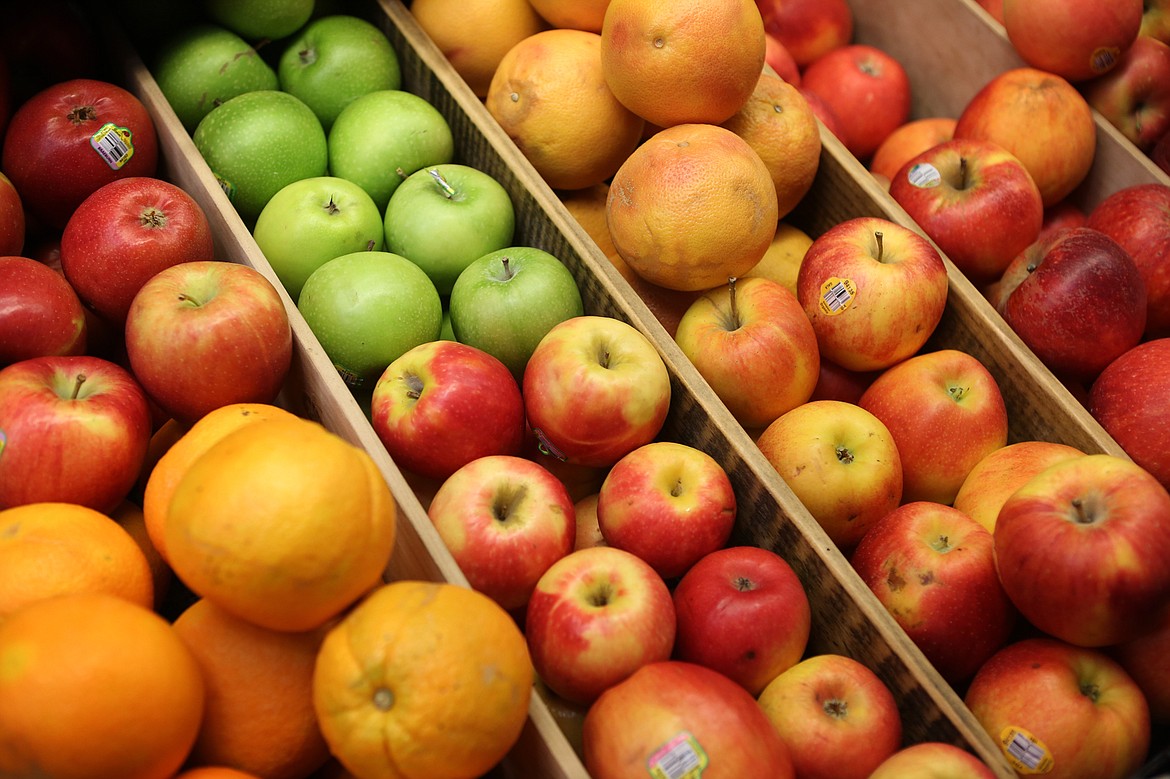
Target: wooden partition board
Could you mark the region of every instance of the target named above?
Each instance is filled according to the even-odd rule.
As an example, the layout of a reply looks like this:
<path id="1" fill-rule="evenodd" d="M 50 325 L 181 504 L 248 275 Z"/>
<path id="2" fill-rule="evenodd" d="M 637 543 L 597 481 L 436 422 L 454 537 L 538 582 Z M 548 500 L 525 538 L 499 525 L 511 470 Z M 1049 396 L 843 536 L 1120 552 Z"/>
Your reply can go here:
<path id="1" fill-rule="evenodd" d="M 672 405 L 660 438 L 686 443 L 708 452 L 726 469 L 736 489 L 739 513 L 732 542 L 758 545 L 780 553 L 800 576 L 812 605 L 813 627 L 809 652 L 837 652 L 856 658 L 877 672 L 898 698 L 907 742 L 942 740 L 969 749 L 1005 778 L 1016 776 L 966 707 L 874 597 L 828 537 L 775 472 L 749 436 L 709 388 L 656 319 L 539 176 L 398 0 L 368 0 L 355 10 L 380 26 L 394 45 L 402 66 L 404 89 L 425 98 L 446 117 L 456 141 L 456 160 L 490 173 L 509 191 L 517 213 L 516 243 L 541 248 L 560 258 L 577 279 L 588 313 L 616 317 L 636 327 L 656 345 L 671 375 Z M 1003 325 L 977 291 L 951 267 L 948 309 L 928 348 L 960 348 L 980 358 L 995 375 L 1008 402 L 1013 440 L 1041 439 L 1065 442 L 1088 451 L 1121 451 Z M 467 584 L 433 527 L 412 482 L 388 456 L 369 423 L 365 410 L 342 380 L 283 288 L 297 343 L 290 403 L 371 454 L 398 500 L 400 533 L 387 578 L 424 578 Z M 256 267 L 279 287 L 277 278 L 138 56 L 127 51 L 125 72 L 128 87 L 143 99 L 157 121 L 166 176 L 195 196 L 210 216 L 222 257 Z M 918 229 L 846 150 L 822 128 L 823 150 L 818 174 L 810 193 L 792 215 L 792 222 L 815 237 L 843 219 L 877 215 Z M 499 776 L 584 777 L 588 774 L 545 699 L 534 692 L 525 734 L 498 770 Z"/>

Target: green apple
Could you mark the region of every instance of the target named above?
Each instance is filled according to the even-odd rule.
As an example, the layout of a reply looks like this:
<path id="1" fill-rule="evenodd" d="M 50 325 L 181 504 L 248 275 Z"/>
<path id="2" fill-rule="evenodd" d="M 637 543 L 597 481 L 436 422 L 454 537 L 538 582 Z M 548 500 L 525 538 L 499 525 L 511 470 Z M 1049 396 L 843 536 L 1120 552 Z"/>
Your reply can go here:
<path id="1" fill-rule="evenodd" d="M 387 366 L 406 351 L 422 343 L 438 340 L 442 322 L 442 302 L 431 281 L 423 271 L 404 257 L 386 251 L 362 251 L 339 256 L 326 262 L 309 276 L 302 289 L 298 302 L 298 308 L 321 345 L 349 387 L 356 392 L 370 391 Z"/>
<path id="2" fill-rule="evenodd" d="M 458 341 L 478 347 L 501 360 L 519 379 L 535 347 L 551 328 L 562 321 L 583 314 L 583 301 L 574 276 L 556 256 L 534 247 L 510 247 L 489 253 L 473 261 L 457 278 L 449 298 L 453 334 Z"/>
<path id="3" fill-rule="evenodd" d="M 286 185 L 271 198 L 259 214 L 253 230 L 254 239 L 294 301 L 298 299 L 304 284 L 312 272 L 329 260 L 342 255 L 360 251 L 377 251 L 383 248 L 382 215 L 368 194 L 358 184 L 330 175 L 297 180 Z"/>
<path id="4" fill-rule="evenodd" d="M 456 340 L 454 334 L 451 322 L 450 312 L 449 308 L 444 308 L 443 313 L 439 340 Z"/>
<path id="5" fill-rule="evenodd" d="M 313 111 L 296 97 L 280 90 L 257 90 L 236 96 L 214 108 L 199 122 L 193 133 L 194 142 L 241 217 L 251 227 L 269 199 L 287 184 L 301 179 L 326 175 L 328 162 L 326 135 Z"/>
<path id="6" fill-rule="evenodd" d="M 427 272 L 441 295 L 449 295 L 458 276 L 471 262 L 488 253 L 511 246 L 514 234 L 515 216 L 512 201 L 503 186 L 490 175 L 476 168 L 455 162 L 419 169 L 401 183 L 389 200 L 384 215 L 385 243 L 387 250 L 405 256 Z"/>
<path id="7" fill-rule="evenodd" d="M 393 192 L 406 177 L 425 166 L 450 162 L 454 156 L 454 140 L 450 127 L 442 114 L 422 97 L 402 90 L 378 90 L 354 99 L 337 116 L 328 135 L 328 162 L 331 174 L 359 183 L 371 196 L 383 212 Z"/>
<path id="8" fill-rule="evenodd" d="M 301 99 L 315 112 L 327 133 L 342 109 L 358 96 L 374 91 L 399 89 L 401 85 L 401 72 L 396 52 L 382 30 L 366 20 L 353 16 L 341 14 L 327 16 L 311 21 L 283 50 L 277 68 L 281 88 Z"/>
<path id="9" fill-rule="evenodd" d="M 279 88 L 277 73 L 248 42 L 235 33 L 217 25 L 199 24 L 168 37 L 161 45 L 152 72 L 159 87 L 188 132 L 192 132 L 202 118 L 216 106 L 237 95 L 256 90 L 274 90 Z"/>
<path id="10" fill-rule="evenodd" d="M 212 20 L 251 41 L 280 39 L 293 34 L 308 22 L 314 10 L 314 0 L 203 0 L 204 9 Z"/>

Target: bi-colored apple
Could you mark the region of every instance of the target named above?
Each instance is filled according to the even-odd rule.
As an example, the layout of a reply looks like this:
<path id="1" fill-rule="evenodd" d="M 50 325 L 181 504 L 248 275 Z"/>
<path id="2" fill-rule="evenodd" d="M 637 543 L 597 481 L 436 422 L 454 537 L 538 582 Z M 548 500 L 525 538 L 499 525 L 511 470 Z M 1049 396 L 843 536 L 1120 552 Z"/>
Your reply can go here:
<path id="1" fill-rule="evenodd" d="M 1080 87 L 1088 103 L 1144 153 L 1148 153 L 1159 139 L 1170 131 L 1170 44 L 1147 35 L 1139 35 L 1121 55 L 1117 65 L 1108 72 L 1085 83 Z"/>
<path id="2" fill-rule="evenodd" d="M 1080 13 L 1070 14 L 1063 0 L 1003 0 L 1003 24 L 1009 41 L 1020 56 L 1029 66 L 1056 74 L 1072 82 L 1082 82 L 1112 71 L 1138 36 L 1142 22 L 1144 3 L 1140 0 L 1099 0 L 1084 7 Z"/>
<path id="3" fill-rule="evenodd" d="M 936 741 L 926 741 L 903 747 L 890 756 L 877 767 L 867 779 L 993 779 L 996 775 L 991 768 L 970 752 L 952 743 Z"/>
<path id="4" fill-rule="evenodd" d="M 87 346 L 87 320 L 81 302 L 71 286 L 60 273 L 33 259 L 21 256 L 0 256 L 0 367 L 26 359 L 40 356 L 84 354 Z"/>
<path id="5" fill-rule="evenodd" d="M 789 51 L 798 65 L 802 70 L 816 59 L 834 49 L 852 43 L 854 30 L 854 16 L 847 0 L 756 0 L 767 32 L 775 36 Z"/>
<path id="6" fill-rule="evenodd" d="M 1105 368 L 1090 387 L 1086 406 L 1091 414 L 1135 462 L 1147 470 L 1170 490 L 1170 428 L 1165 423 L 1167 410 L 1170 406 L 1170 383 L 1158 377 L 1170 368 L 1170 336 L 1141 343 L 1124 353 Z"/>

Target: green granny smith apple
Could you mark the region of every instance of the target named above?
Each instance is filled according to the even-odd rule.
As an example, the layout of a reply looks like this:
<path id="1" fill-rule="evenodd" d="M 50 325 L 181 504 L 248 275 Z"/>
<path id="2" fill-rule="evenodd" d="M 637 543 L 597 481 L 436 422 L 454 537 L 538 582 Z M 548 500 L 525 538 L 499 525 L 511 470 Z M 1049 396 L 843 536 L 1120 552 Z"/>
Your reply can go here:
<path id="1" fill-rule="evenodd" d="M 353 252 L 329 260 L 309 276 L 300 294 L 298 308 L 325 351 L 349 387 L 356 391 L 370 391 L 389 363 L 411 348 L 439 338 L 442 322 L 442 303 L 434 286 L 423 271 L 404 257 L 384 251 Z"/>
<path id="2" fill-rule="evenodd" d="M 277 73 L 248 42 L 232 31 L 212 24 L 198 24 L 171 36 L 161 44 L 153 71 L 155 80 L 187 131 L 192 132 L 202 118 L 216 106 L 237 95 L 256 90 L 277 90 L 279 85 Z"/>
<path id="3" fill-rule="evenodd" d="M 514 236 L 515 214 L 510 197 L 502 185 L 490 175 L 476 168 L 456 163 L 425 167 L 412 174 L 401 183 L 389 200 L 384 217 L 386 250 L 405 256 L 426 271 L 442 296 L 449 295 L 458 276 L 471 262 L 490 252 L 510 246 Z"/>
<path id="4" fill-rule="evenodd" d="M 401 90 L 378 90 L 354 99 L 337 116 L 328 135 L 328 163 L 331 174 L 359 183 L 371 196 L 383 212 L 393 192 L 406 177 L 425 166 L 450 162 L 454 155 L 454 139 L 447 121 L 437 109 L 420 96 Z"/>
<path id="5" fill-rule="evenodd" d="M 294 301 L 298 299 L 304 284 L 312 272 L 329 260 L 351 252 L 381 250 L 383 246 L 382 216 L 374 202 L 361 187 L 348 180 L 329 175 L 298 180 L 286 185 L 269 200 L 256 220 L 253 235 L 259 247 Z"/>
<path id="6" fill-rule="evenodd" d="M 401 73 L 396 52 L 382 30 L 366 20 L 351 15 L 330 15 L 311 21 L 284 49 L 278 64 L 278 74 L 281 88 L 299 98 L 314 110 L 327 133 L 342 109 L 360 95 L 375 91 L 400 89 Z"/>
<path id="7" fill-rule="evenodd" d="M 204 9 L 212 20 L 251 41 L 280 39 L 293 34 L 308 22 L 314 11 L 314 0 L 203 0 Z"/>
<path id="8" fill-rule="evenodd" d="M 245 223 L 251 227 L 269 199 L 287 184 L 301 179 L 326 175 L 328 158 L 325 132 L 313 111 L 296 97 L 280 90 L 258 90 L 239 95 L 212 109 L 197 125 L 192 135 L 195 144 Z"/>
<path id="9" fill-rule="evenodd" d="M 574 277 L 557 257 L 534 247 L 511 247 L 489 253 L 472 262 L 458 277 L 448 300 L 453 332 L 456 340 L 479 348 L 502 360 L 519 380 L 534 348 L 551 328 L 562 321 L 583 314 L 583 301 Z"/>

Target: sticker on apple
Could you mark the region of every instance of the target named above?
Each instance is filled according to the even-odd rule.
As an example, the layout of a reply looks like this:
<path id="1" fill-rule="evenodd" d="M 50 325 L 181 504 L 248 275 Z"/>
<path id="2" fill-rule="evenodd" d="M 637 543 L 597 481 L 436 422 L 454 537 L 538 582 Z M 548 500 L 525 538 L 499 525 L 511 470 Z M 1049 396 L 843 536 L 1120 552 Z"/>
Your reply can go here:
<path id="1" fill-rule="evenodd" d="M 647 767 L 652 779 L 698 779 L 708 764 L 709 758 L 694 736 L 686 731 L 682 731 L 649 756 Z"/>
<path id="2" fill-rule="evenodd" d="M 941 174 L 935 166 L 929 163 L 917 163 L 910 168 L 907 175 L 909 183 L 916 187 L 923 188 L 933 188 L 939 186 L 942 179 Z"/>
<path id="3" fill-rule="evenodd" d="M 857 294 L 856 284 L 851 279 L 845 278 L 831 277 L 822 283 L 820 290 L 819 308 L 823 314 L 831 316 L 841 314 L 850 307 Z"/>
<path id="4" fill-rule="evenodd" d="M 1008 725 L 1000 734 L 1000 741 L 1005 755 L 1009 762 L 1018 773 L 1029 775 L 1049 773 L 1054 766 L 1054 759 L 1044 743 L 1026 729 Z"/>
<path id="5" fill-rule="evenodd" d="M 90 137 L 90 144 L 112 170 L 120 170 L 133 155 L 134 150 L 131 131 L 125 127 L 120 127 L 111 122 L 107 122 Z"/>

